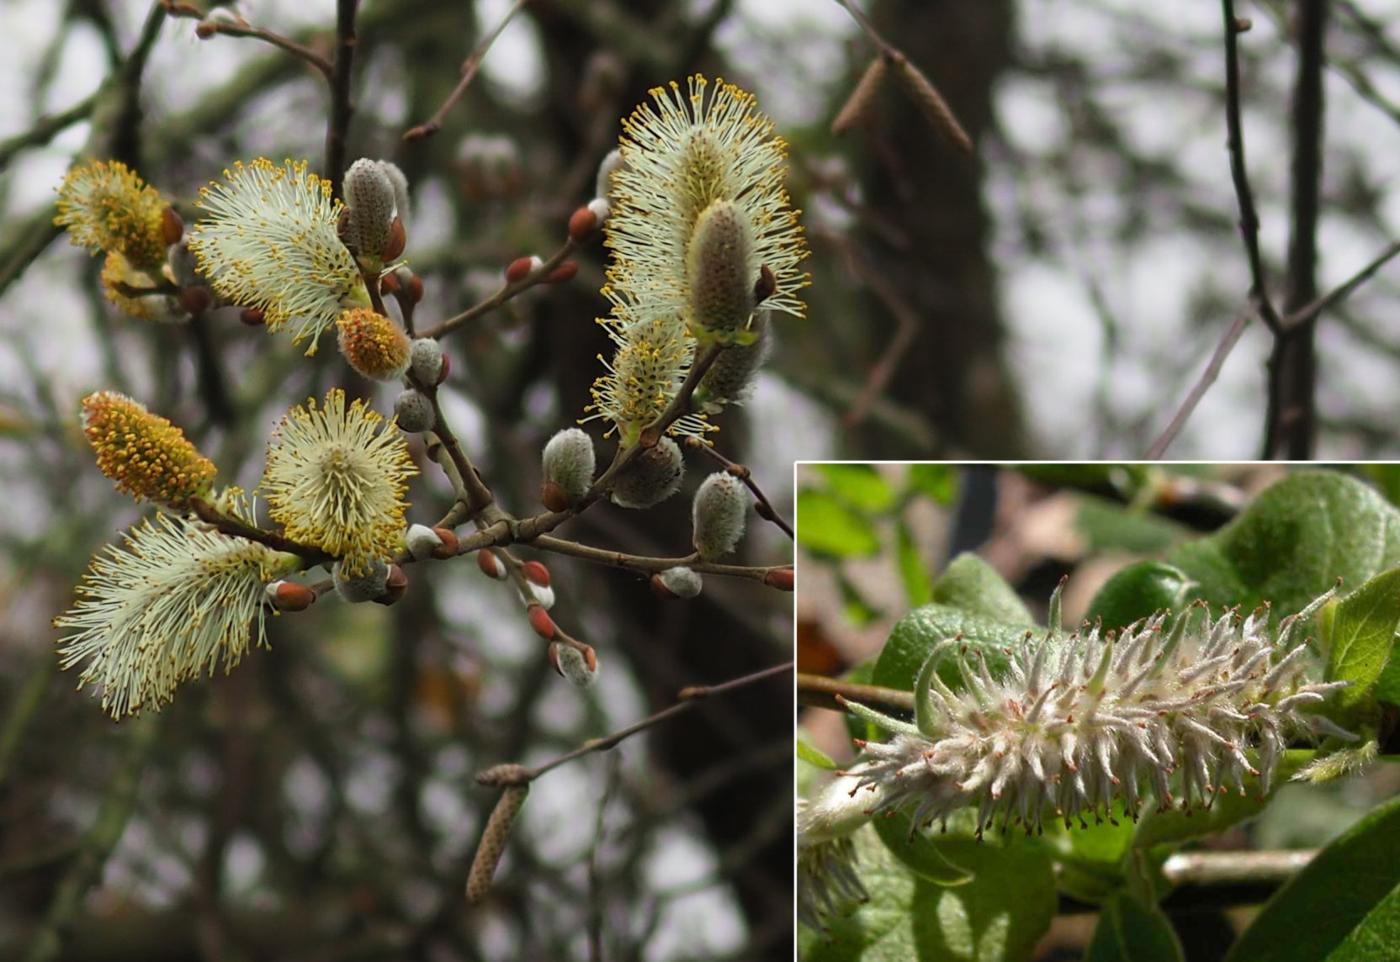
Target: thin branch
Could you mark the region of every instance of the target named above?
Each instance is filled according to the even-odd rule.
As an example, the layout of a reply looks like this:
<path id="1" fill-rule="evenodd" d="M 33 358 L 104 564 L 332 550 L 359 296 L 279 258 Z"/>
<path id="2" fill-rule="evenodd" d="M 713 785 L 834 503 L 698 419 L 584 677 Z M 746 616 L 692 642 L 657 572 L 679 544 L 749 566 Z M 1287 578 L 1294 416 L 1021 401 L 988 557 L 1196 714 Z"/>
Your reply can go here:
<path id="1" fill-rule="evenodd" d="M 274 532 L 265 531 L 240 519 L 224 514 L 207 502 L 198 498 L 192 498 L 189 503 L 190 508 L 200 520 L 210 525 L 222 534 L 259 543 L 275 550 L 297 555 L 308 568 L 333 559 L 319 548 L 299 543 Z"/>
<path id="2" fill-rule="evenodd" d="M 1280 319 L 1268 295 L 1258 236 L 1260 225 L 1247 173 L 1241 116 L 1240 70 L 1238 51 L 1238 36 L 1243 26 L 1235 14 L 1233 0 L 1222 0 L 1226 61 L 1226 114 L 1231 174 L 1240 214 L 1239 226 L 1247 254 L 1251 276 L 1250 298 L 1255 302 L 1260 317 L 1272 332 L 1280 330 Z"/>
<path id="3" fill-rule="evenodd" d="M 196 34 L 202 39 L 207 39 L 217 34 L 260 40 L 294 55 L 318 70 L 328 83 L 332 81 L 333 67 L 330 61 L 309 47 L 276 32 L 254 26 L 240 16 L 235 20 L 206 16 L 204 12 L 191 6 L 171 0 L 163 0 L 166 13 L 173 18 L 195 19 L 199 21 L 196 27 Z"/>
<path id="4" fill-rule="evenodd" d="M 793 527 L 778 513 L 752 476 L 752 472 L 748 466 L 731 461 L 711 445 L 698 438 L 687 438 L 687 446 L 701 451 L 722 465 L 728 473 L 740 480 L 748 488 L 755 499 L 755 510 L 760 517 L 778 526 L 790 540 L 795 540 Z"/>
<path id="5" fill-rule="evenodd" d="M 548 535 L 540 535 L 528 543 L 540 549 L 604 565 L 646 574 L 656 573 L 680 566 L 688 567 L 699 573 L 735 577 L 767 583 L 774 572 L 791 571 L 791 565 L 761 566 L 748 566 L 701 561 L 696 554 L 671 558 L 642 556 L 594 547 Z"/>
<path id="6" fill-rule="evenodd" d="M 1316 299 L 1317 237 L 1324 128 L 1324 79 L 1327 0 L 1300 0 L 1298 7 L 1298 61 L 1292 109 L 1293 142 L 1291 166 L 1291 234 L 1288 252 L 1288 287 L 1283 310 L 1293 312 Z M 1316 354 L 1313 329 L 1309 324 L 1290 328 L 1281 324 L 1269 364 L 1269 390 L 1264 439 L 1264 456 L 1304 460 L 1312 458 L 1316 432 Z"/>
<path id="7" fill-rule="evenodd" d="M 1320 314 L 1344 301 L 1358 288 L 1372 277 L 1386 264 L 1400 253 L 1400 241 L 1393 241 L 1376 257 L 1350 278 L 1324 295 L 1287 315 L 1284 319 L 1284 326 L 1288 330 L 1313 322 Z"/>
<path id="8" fill-rule="evenodd" d="M 481 40 L 461 66 L 461 78 L 443 103 L 428 121 L 409 130 L 403 136 L 404 141 L 414 141 L 424 139 L 438 132 L 447 113 L 463 95 L 475 76 L 489 50 L 511 21 L 530 0 L 516 0 L 495 27 Z"/>
<path id="9" fill-rule="evenodd" d="M 508 282 L 484 300 L 433 327 L 418 333 L 418 337 L 438 339 L 469 322 L 494 310 L 524 291 L 547 281 L 549 277 L 577 248 L 576 242 L 570 239 L 538 268 L 517 281 Z"/>
<path id="10" fill-rule="evenodd" d="M 911 712 L 914 708 L 914 693 L 880 686 L 847 682 L 818 675 L 799 672 L 796 676 L 797 693 L 799 705 L 845 711 L 840 699 L 852 701 L 872 707 L 896 711 Z"/>
<path id="11" fill-rule="evenodd" d="M 333 70 L 329 78 L 331 90 L 331 108 L 326 140 L 326 177 L 331 181 L 333 197 L 341 197 L 342 181 L 346 165 L 348 130 L 354 108 L 351 98 L 353 58 L 357 40 L 355 29 L 358 0 L 337 0 L 337 34 Z"/>
<path id="12" fill-rule="evenodd" d="M 0 170 L 4 169 L 14 155 L 22 150 L 44 145 L 64 129 L 88 117 L 92 112 L 97 101 L 97 93 L 95 92 L 64 111 L 39 118 L 30 129 L 0 142 Z"/>
<path id="13" fill-rule="evenodd" d="M 1175 440 L 1207 391 L 1217 379 L 1225 361 L 1233 350 L 1255 313 L 1256 303 L 1252 302 L 1240 310 L 1222 336 L 1201 376 L 1192 387 L 1163 432 L 1151 445 L 1144 456 L 1149 460 L 1160 460 Z"/>
<path id="14" fill-rule="evenodd" d="M 1316 850 L 1279 850 L 1275 851 L 1208 851 L 1176 853 L 1168 857 L 1161 867 L 1162 874 L 1173 885 L 1192 885 L 1205 886 L 1247 883 L 1270 883 L 1278 885 L 1290 879 L 1310 863 L 1317 854 Z"/>
<path id="15" fill-rule="evenodd" d="M 789 661 L 714 685 L 685 687 L 678 694 L 676 703 L 635 723 L 606 736 L 589 740 L 580 747 L 535 767 L 509 766 L 513 770 L 508 778 L 502 780 L 488 779 L 487 783 L 500 785 L 527 784 L 561 765 L 592 753 L 608 751 L 628 738 L 669 719 L 688 712 L 701 702 L 711 697 L 726 694 L 763 681 L 790 673 L 794 663 Z M 479 774 L 478 781 L 484 780 Z"/>

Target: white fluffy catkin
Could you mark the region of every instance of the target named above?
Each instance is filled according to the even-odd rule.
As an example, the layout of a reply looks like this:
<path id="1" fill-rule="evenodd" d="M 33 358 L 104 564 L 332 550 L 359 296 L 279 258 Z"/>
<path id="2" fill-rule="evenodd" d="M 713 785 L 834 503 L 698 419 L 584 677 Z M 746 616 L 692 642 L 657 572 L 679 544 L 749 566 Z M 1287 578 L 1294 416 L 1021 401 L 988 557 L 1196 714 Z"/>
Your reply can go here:
<path id="1" fill-rule="evenodd" d="M 1258 792 L 1266 794 L 1289 737 L 1330 735 L 1350 740 L 1356 737 L 1320 715 L 1301 711 L 1347 682 L 1311 683 L 1304 679 L 1307 645 L 1290 641 L 1295 629 L 1333 595 L 1330 591 L 1296 615 L 1282 620 L 1277 640 L 1271 635 L 1267 607 L 1242 618 L 1232 609 L 1213 619 L 1203 604 L 1175 616 L 1164 611 L 1115 633 L 1095 627 L 1006 649 L 1009 667 L 994 678 L 983 654 L 955 638 L 936 645 L 915 682 L 916 723 L 908 724 L 856 705 L 851 710 L 893 733 L 891 741 L 865 743 L 859 763 L 851 769 L 873 813 L 896 809 L 912 812 L 915 827 L 942 820 L 965 806 L 977 807 L 977 834 L 1000 818 L 1003 831 L 1014 821 L 1030 832 L 1040 830 L 1045 813 L 1084 825 L 1086 813 L 1111 819 L 1115 799 L 1136 819 L 1146 792 L 1155 796 L 1159 807 L 1210 805 L 1214 796 L 1232 788 L 1244 795 L 1247 778 L 1258 778 Z M 935 671 L 945 657 L 953 659 L 964 685 L 955 693 Z"/>
<path id="2" fill-rule="evenodd" d="M 703 560 L 712 560 L 732 552 L 744 533 L 749 498 L 742 482 L 727 472 L 717 472 L 710 475 L 697 489 L 693 503 L 693 545 Z"/>
<path id="3" fill-rule="evenodd" d="M 593 440 L 587 433 L 578 428 L 566 428 L 554 434 L 547 443 L 542 454 L 542 474 L 545 482 L 557 484 L 571 501 L 577 501 L 583 497 L 592 483 L 596 465 L 596 458 Z"/>

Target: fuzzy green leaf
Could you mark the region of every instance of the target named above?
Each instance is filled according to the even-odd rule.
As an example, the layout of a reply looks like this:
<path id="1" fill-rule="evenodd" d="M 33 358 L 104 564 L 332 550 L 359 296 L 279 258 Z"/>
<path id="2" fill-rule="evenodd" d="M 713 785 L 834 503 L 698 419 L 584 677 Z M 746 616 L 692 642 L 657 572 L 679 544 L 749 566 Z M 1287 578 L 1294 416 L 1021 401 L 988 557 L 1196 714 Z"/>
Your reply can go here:
<path id="1" fill-rule="evenodd" d="M 1182 948 L 1168 919 L 1155 905 L 1147 905 L 1126 893 L 1120 893 L 1103 906 L 1084 962 L 1181 962 L 1183 954 Z"/>
<path id="2" fill-rule="evenodd" d="M 1346 712 L 1374 701 L 1374 689 L 1390 656 L 1400 618 L 1400 568 L 1393 568 L 1376 576 L 1338 602 L 1330 620 L 1327 673 L 1328 680 L 1348 680 L 1352 684 L 1333 696 L 1335 706 Z"/>
<path id="3" fill-rule="evenodd" d="M 932 584 L 928 569 L 920 555 L 917 546 L 907 525 L 901 521 L 898 525 L 896 546 L 898 566 L 907 601 L 911 607 L 925 604 L 932 600 Z"/>
<path id="4" fill-rule="evenodd" d="M 977 555 L 963 552 L 951 561 L 932 587 L 930 600 L 954 608 L 994 620 L 1013 624 L 1032 625 L 1035 621 L 1018 594 L 994 568 Z"/>
<path id="5" fill-rule="evenodd" d="M 1177 567 L 1154 561 L 1144 561 L 1125 566 L 1108 579 L 1096 594 L 1086 614 L 1087 620 L 1102 618 L 1104 629 L 1118 629 L 1165 608 L 1179 611 L 1189 603 L 1200 585 Z"/>
<path id="6" fill-rule="evenodd" d="M 1320 852 L 1313 861 L 1274 895 L 1227 955 L 1227 962 L 1315 962 L 1321 960 L 1351 961 L 1386 957 L 1360 954 L 1370 939 L 1400 930 L 1400 921 L 1396 917 L 1395 892 L 1400 879 L 1400 797 L 1379 805 Z"/>

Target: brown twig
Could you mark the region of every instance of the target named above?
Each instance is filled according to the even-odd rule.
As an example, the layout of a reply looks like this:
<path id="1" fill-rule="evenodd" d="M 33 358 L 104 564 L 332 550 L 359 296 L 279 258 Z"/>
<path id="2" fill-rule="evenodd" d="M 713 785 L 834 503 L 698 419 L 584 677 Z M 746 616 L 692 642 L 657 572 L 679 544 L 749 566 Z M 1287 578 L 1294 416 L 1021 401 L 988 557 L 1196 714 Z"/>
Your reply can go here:
<path id="1" fill-rule="evenodd" d="M 412 128 L 403 135 L 404 141 L 414 141 L 424 139 L 438 132 L 447 113 L 463 95 L 475 76 L 491 47 L 511 21 L 530 0 L 516 0 L 495 27 L 481 40 L 461 66 L 461 78 L 443 103 L 428 121 Z"/>
<path id="2" fill-rule="evenodd" d="M 259 543 L 275 550 L 296 555 L 309 567 L 334 559 L 319 548 L 299 543 L 274 532 L 266 531 L 237 518 L 224 514 L 203 499 L 191 498 L 188 505 L 198 518 L 223 534 Z"/>
<path id="3" fill-rule="evenodd" d="M 790 540 L 796 539 L 793 528 L 773 507 L 771 503 L 752 476 L 752 472 L 748 466 L 731 461 L 711 445 L 698 438 L 687 438 L 687 446 L 701 451 L 722 465 L 728 473 L 741 481 L 749 489 L 755 500 L 755 511 L 762 518 L 778 526 Z"/>
<path id="4" fill-rule="evenodd" d="M 1242 25 L 1235 14 L 1233 0 L 1222 0 L 1226 62 L 1226 102 L 1227 144 L 1232 179 L 1240 215 L 1239 225 L 1247 256 L 1251 275 L 1250 296 L 1260 317 L 1272 332 L 1281 329 L 1279 316 L 1269 297 L 1258 237 L 1260 225 L 1247 172 L 1241 115 L 1240 71 L 1238 49 L 1238 38 Z"/>
<path id="5" fill-rule="evenodd" d="M 791 672 L 794 664 L 789 661 L 714 685 L 685 687 L 678 694 L 676 703 L 635 723 L 603 737 L 588 740 L 580 747 L 532 768 L 520 766 L 500 766 L 478 775 L 478 781 L 494 785 L 521 785 L 528 784 L 548 772 L 566 763 L 592 753 L 610 750 L 623 741 L 660 723 L 689 711 L 701 702 L 711 697 L 725 694 Z"/>
<path id="6" fill-rule="evenodd" d="M 333 197 L 341 197 L 342 182 L 346 164 L 348 131 L 354 108 L 351 96 L 353 58 L 357 40 L 355 29 L 358 0 L 337 0 L 336 46 L 332 73 L 329 77 L 331 97 L 330 115 L 326 139 L 326 176 L 331 181 Z"/>
<path id="7" fill-rule="evenodd" d="M 914 698 L 913 693 L 879 686 L 848 682 L 814 674 L 799 672 L 796 676 L 797 697 L 799 705 L 844 711 L 841 698 L 872 707 L 896 711 L 911 712 L 914 708 Z"/>
<path id="8" fill-rule="evenodd" d="M 1284 319 L 1284 326 L 1289 329 L 1313 322 L 1322 313 L 1346 300 L 1355 290 L 1372 277 L 1386 264 L 1400 253 L 1400 241 L 1393 241 L 1382 252 L 1348 279 L 1317 299 L 1290 313 Z"/>
<path id="9" fill-rule="evenodd" d="M 791 565 L 759 566 L 747 566 L 700 561 L 698 554 L 670 558 L 635 555 L 607 549 L 601 549 L 548 535 L 541 535 L 528 542 L 539 549 L 578 558 L 595 563 L 647 574 L 656 573 L 680 566 L 688 567 L 697 572 L 763 581 L 776 571 L 789 569 Z"/>
<path id="10" fill-rule="evenodd" d="M 258 39 L 300 58 L 320 72 L 327 83 L 332 80 L 333 66 L 325 57 L 308 47 L 288 37 L 266 29 L 254 27 L 244 21 L 237 22 L 217 19 L 202 19 L 195 29 L 197 34 L 202 40 L 217 35 Z M 179 4 L 167 4 L 167 10 L 176 16 L 190 17 L 199 16 L 198 12 L 189 12 L 182 9 Z"/>
<path id="11" fill-rule="evenodd" d="M 519 280 L 507 283 L 484 300 L 433 327 L 427 329 L 418 334 L 419 337 L 438 339 L 469 322 L 494 310 L 524 291 L 547 281 L 549 275 L 565 261 L 577 248 L 576 242 L 570 239 L 538 268 Z"/>

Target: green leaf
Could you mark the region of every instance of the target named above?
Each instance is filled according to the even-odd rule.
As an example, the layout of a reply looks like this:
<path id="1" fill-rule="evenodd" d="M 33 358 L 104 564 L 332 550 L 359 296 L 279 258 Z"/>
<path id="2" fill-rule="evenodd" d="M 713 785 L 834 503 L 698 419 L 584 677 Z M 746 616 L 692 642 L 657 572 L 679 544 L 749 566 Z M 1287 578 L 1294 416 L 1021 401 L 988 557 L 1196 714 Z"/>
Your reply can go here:
<path id="1" fill-rule="evenodd" d="M 896 496 L 894 490 L 877 468 L 868 464 L 841 463 L 817 464 L 815 469 L 826 478 L 828 488 L 836 497 L 850 505 L 874 513 L 884 513 L 896 504 Z"/>
<path id="2" fill-rule="evenodd" d="M 1400 797 L 1381 804 L 1320 852 L 1313 861 L 1274 895 L 1227 955 L 1226 962 L 1310 962 L 1331 958 L 1334 950 L 1341 953 L 1357 929 L 1356 941 L 1363 942 L 1377 934 L 1395 930 L 1394 899 L 1400 855 Z M 1352 955 L 1352 960 L 1385 958 L 1381 956 Z"/>
<path id="3" fill-rule="evenodd" d="M 932 587 L 930 600 L 965 612 L 1008 623 L 1033 625 L 1035 621 L 1018 594 L 996 570 L 975 554 L 963 553 L 954 558 Z"/>
<path id="4" fill-rule="evenodd" d="M 956 495 L 957 485 L 957 470 L 953 465 L 918 463 L 910 467 L 908 479 L 911 489 L 925 495 L 941 505 L 950 505 Z"/>
<path id="5" fill-rule="evenodd" d="M 1183 950 L 1168 919 L 1155 905 L 1147 905 L 1126 893 L 1120 893 L 1103 906 L 1084 962 L 1182 962 Z"/>
<path id="6" fill-rule="evenodd" d="M 897 623 L 876 662 L 871 683 L 911 692 L 919 670 L 933 645 L 945 639 L 961 634 L 968 647 L 982 648 L 990 666 L 995 672 L 1006 665 L 1003 648 L 1020 644 L 1025 631 L 1034 626 L 1004 622 L 937 603 L 916 608 Z M 951 670 L 954 661 L 950 655 L 939 673 L 950 685 L 962 686 L 955 670 Z"/>
<path id="7" fill-rule="evenodd" d="M 1332 953 L 1327 956 L 1326 962 L 1374 962 L 1388 957 L 1388 953 L 1393 955 L 1400 944 L 1400 884 L 1396 885 L 1367 915 L 1362 921 Z"/>
<path id="8" fill-rule="evenodd" d="M 897 527 L 897 554 L 898 566 L 908 602 L 911 607 L 928 603 L 931 599 L 932 585 L 930 576 L 907 525 L 901 521 Z"/>
<path id="9" fill-rule="evenodd" d="M 867 601 L 857 587 L 843 573 L 838 572 L 838 585 L 843 605 L 843 614 L 848 622 L 856 628 L 862 628 L 879 618 L 880 612 Z"/>
<path id="10" fill-rule="evenodd" d="M 810 764 L 826 770 L 834 770 L 838 768 L 837 763 L 822 751 L 801 738 L 796 738 L 796 754 L 798 758 Z"/>
<path id="11" fill-rule="evenodd" d="M 880 542 L 872 523 L 846 504 L 830 494 L 810 489 L 799 491 L 797 498 L 797 541 L 806 550 L 812 553 L 836 557 L 862 557 L 876 554 L 880 548 Z"/>
<path id="12" fill-rule="evenodd" d="M 1190 532 L 1184 526 L 1143 510 L 1131 508 L 1096 496 L 1084 495 L 1078 498 L 1079 506 L 1075 525 L 1088 539 L 1090 552 L 1096 554 L 1108 551 L 1122 551 L 1139 554 L 1153 554 L 1164 551 L 1182 540 Z"/>
<path id="13" fill-rule="evenodd" d="M 939 891 L 933 883 L 921 882 L 887 850 L 871 827 L 865 826 L 852 836 L 857 858 L 857 871 L 870 897 L 868 901 L 848 915 L 832 919 L 827 934 L 802 926 L 799 933 L 799 956 L 805 962 L 903 962 L 918 958 L 914 944 L 913 915 L 928 891 Z"/>
<path id="14" fill-rule="evenodd" d="M 1383 570 L 1400 565 L 1400 512 L 1365 483 L 1336 471 L 1308 470 L 1296 472 L 1261 492 L 1235 520 L 1211 536 L 1188 543 L 1174 550 L 1166 559 L 1201 584 L 1198 593 L 1216 607 L 1239 604 L 1247 610 L 1269 599 L 1277 616 L 1293 613 L 1333 586 L 1340 576 L 1348 586 L 1361 584 Z"/>
<path id="15" fill-rule="evenodd" d="M 1395 568 L 1378 575 L 1338 602 L 1330 620 L 1330 641 L 1328 648 L 1327 679 L 1332 680 L 1348 680 L 1353 683 L 1332 696 L 1333 704 L 1344 713 L 1374 702 L 1374 688 L 1389 658 L 1400 619 L 1400 568 Z"/>
<path id="16" fill-rule="evenodd" d="M 1090 604 L 1086 617 L 1090 621 L 1102 617 L 1104 629 L 1118 629 L 1165 608 L 1179 611 L 1188 604 L 1199 584 L 1178 568 L 1157 561 L 1144 561 L 1128 565 L 1117 572 L 1101 587 Z"/>
<path id="17" fill-rule="evenodd" d="M 962 885 L 972 881 L 973 874 L 949 860 L 942 847 L 943 838 L 929 836 L 924 833 L 910 833 L 910 815 L 901 812 L 891 816 L 875 818 L 872 823 L 878 835 L 893 854 L 920 877 L 944 886 Z"/>

